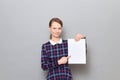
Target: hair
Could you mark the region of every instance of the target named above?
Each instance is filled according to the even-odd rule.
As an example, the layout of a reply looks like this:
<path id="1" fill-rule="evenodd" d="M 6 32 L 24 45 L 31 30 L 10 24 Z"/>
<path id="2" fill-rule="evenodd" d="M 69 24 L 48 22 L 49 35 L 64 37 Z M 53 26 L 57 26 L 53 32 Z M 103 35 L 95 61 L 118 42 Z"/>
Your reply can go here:
<path id="1" fill-rule="evenodd" d="M 52 23 L 55 22 L 59 23 L 61 26 L 62 28 L 63 26 L 63 24 L 62 20 L 61 20 L 58 18 L 52 18 L 49 23 L 49 27 L 51 27 Z M 50 33 L 50 38 L 51 40 L 52 36 Z"/>

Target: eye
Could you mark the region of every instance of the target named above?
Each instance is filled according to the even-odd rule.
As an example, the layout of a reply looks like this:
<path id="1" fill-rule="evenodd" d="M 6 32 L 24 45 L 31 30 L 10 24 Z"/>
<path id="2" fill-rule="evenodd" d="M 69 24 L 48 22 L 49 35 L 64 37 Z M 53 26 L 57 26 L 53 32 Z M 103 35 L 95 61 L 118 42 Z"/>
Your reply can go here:
<path id="1" fill-rule="evenodd" d="M 57 29 L 55 27 L 52 29 Z"/>
<path id="2" fill-rule="evenodd" d="M 63 28 L 60 28 L 62 27 L 58 28 L 60 30 Z"/>

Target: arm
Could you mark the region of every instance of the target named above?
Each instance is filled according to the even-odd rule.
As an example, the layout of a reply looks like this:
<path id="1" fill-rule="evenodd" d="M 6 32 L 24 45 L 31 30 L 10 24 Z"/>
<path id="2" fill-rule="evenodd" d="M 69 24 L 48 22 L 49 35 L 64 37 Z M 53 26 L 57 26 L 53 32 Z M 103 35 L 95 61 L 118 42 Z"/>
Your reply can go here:
<path id="1" fill-rule="evenodd" d="M 53 68 L 57 66 L 58 66 L 58 62 L 56 60 L 53 62 L 49 62 L 49 58 L 47 53 L 46 52 L 46 47 L 45 49 L 44 45 L 42 45 L 41 56 L 41 66 L 43 70 L 49 70 L 47 69 Z"/>
<path id="2" fill-rule="evenodd" d="M 48 60 L 47 55 L 45 50 L 44 45 L 42 45 L 41 56 L 41 67 L 43 70 L 47 70 L 48 68 Z"/>

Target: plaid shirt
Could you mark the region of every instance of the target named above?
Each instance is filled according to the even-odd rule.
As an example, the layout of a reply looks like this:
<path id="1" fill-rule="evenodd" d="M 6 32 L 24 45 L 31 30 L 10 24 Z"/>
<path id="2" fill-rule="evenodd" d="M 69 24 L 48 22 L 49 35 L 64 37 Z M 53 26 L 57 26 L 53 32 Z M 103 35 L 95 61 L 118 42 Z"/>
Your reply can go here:
<path id="1" fill-rule="evenodd" d="M 68 55 L 68 45 L 67 40 L 62 40 L 62 43 L 61 44 L 57 44 L 53 45 L 49 42 L 51 41 L 49 41 L 46 43 L 42 45 L 41 56 L 41 66 L 43 70 L 48 70 L 47 80 L 72 80 L 72 76 L 69 68 L 68 63 L 60 65 L 58 65 L 58 61 L 61 57 L 65 56 L 63 57 L 67 57 Z"/>

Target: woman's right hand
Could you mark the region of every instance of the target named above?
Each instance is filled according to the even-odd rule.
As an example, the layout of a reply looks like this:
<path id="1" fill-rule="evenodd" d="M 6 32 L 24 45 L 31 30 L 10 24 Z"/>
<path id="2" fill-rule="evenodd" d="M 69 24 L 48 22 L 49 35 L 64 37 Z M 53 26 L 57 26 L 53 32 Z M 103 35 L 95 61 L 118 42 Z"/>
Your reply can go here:
<path id="1" fill-rule="evenodd" d="M 68 60 L 70 57 L 71 56 L 66 56 L 68 57 L 63 57 L 58 60 L 58 64 L 61 65 L 62 64 L 66 64 Z"/>

